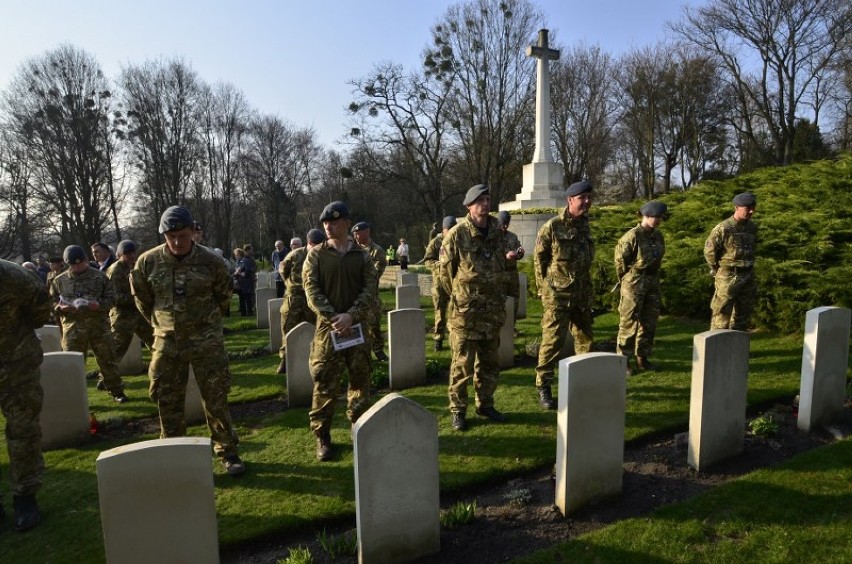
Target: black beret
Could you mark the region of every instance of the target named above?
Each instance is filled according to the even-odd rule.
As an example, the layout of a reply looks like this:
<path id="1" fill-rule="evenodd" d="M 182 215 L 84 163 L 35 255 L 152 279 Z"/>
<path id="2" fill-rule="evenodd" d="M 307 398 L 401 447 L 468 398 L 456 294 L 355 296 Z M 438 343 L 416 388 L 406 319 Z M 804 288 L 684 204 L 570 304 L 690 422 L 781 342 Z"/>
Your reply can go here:
<path id="1" fill-rule="evenodd" d="M 504 210 L 497 213 L 497 218 L 499 222 L 500 222 L 501 226 L 509 226 L 511 218 L 510 217 L 510 213 Z"/>
<path id="2" fill-rule="evenodd" d="M 325 236 L 323 232 L 319 229 L 314 228 L 309 230 L 306 237 L 308 242 L 315 245 L 321 243 L 325 240 Z"/>
<path id="3" fill-rule="evenodd" d="M 135 242 L 131 240 L 127 239 L 128 240 L 122 240 L 117 246 L 116 251 L 116 255 L 120 257 L 125 253 L 132 252 L 137 250 L 137 246 Z"/>
<path id="4" fill-rule="evenodd" d="M 748 192 L 744 192 L 735 196 L 733 200 L 733 204 L 738 207 L 752 207 L 756 205 L 756 199 L 754 195 Z"/>
<path id="5" fill-rule="evenodd" d="M 646 203 L 640 208 L 640 212 L 643 216 L 652 217 L 661 217 L 665 214 L 667 210 L 667 206 L 665 203 L 657 201 L 651 201 Z"/>
<path id="6" fill-rule="evenodd" d="M 455 217 L 451 215 L 448 215 L 443 218 L 442 224 L 442 228 L 445 229 L 449 229 L 456 225 L 457 222 Z"/>
<path id="7" fill-rule="evenodd" d="M 566 194 L 567 197 L 571 197 L 579 195 L 584 193 L 591 192 L 593 189 L 591 184 L 587 181 L 581 181 L 571 184 L 568 188 Z"/>
<path id="8" fill-rule="evenodd" d="M 64 262 L 63 258 L 62 257 L 54 256 L 49 259 L 50 264 L 51 263 L 60 263 Z"/>
<path id="9" fill-rule="evenodd" d="M 336 201 L 327 205 L 323 210 L 318 221 L 331 221 L 342 218 L 349 218 L 349 210 L 347 205 L 341 201 Z"/>
<path id="10" fill-rule="evenodd" d="M 362 221 L 357 223 L 353 226 L 351 231 L 354 233 L 363 230 L 370 229 L 371 225 L 366 221 Z"/>
<path id="11" fill-rule="evenodd" d="M 463 206 L 468 206 L 472 204 L 475 200 L 483 195 L 489 194 L 489 187 L 484 184 L 479 184 L 470 188 L 467 192 L 465 197 L 463 201 Z"/>
<path id="12" fill-rule="evenodd" d="M 63 255 L 63 259 L 67 264 L 72 265 L 84 262 L 89 262 L 85 251 L 80 245 L 70 245 L 65 248 Z"/>
<path id="13" fill-rule="evenodd" d="M 163 212 L 160 222 L 159 231 L 162 234 L 170 231 L 179 230 L 189 227 L 194 227 L 194 221 L 189 210 L 180 206 L 171 206 Z"/>

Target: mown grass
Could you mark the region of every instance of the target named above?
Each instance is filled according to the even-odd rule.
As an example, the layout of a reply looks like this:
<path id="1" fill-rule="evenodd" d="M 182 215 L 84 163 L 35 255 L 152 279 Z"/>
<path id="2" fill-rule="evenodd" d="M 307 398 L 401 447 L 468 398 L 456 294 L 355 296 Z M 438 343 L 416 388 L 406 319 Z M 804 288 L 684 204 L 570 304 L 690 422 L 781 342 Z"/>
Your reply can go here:
<path id="1" fill-rule="evenodd" d="M 241 420 L 236 427 L 241 439 L 241 452 L 248 465 L 248 473 L 238 481 L 229 477 L 214 463 L 220 544 L 229 546 L 259 538 L 279 536 L 295 530 L 319 531 L 324 524 L 354 517 L 353 451 L 344 409 L 338 409 L 332 435 L 337 455 L 332 462 L 321 464 L 314 459 L 314 440 L 308 429 L 307 409 L 287 409 L 272 416 Z M 471 414 L 470 431 L 461 435 L 450 430 L 445 379 L 401 392 L 433 413 L 439 422 L 441 492 L 455 492 L 552 464 L 555 457 L 555 412 L 543 412 L 537 406 L 532 362 L 502 372 L 495 404 L 509 415 L 509 422 L 498 426 Z M 111 442 L 95 437 L 79 448 L 50 451 L 45 454 L 47 469 L 39 500 L 45 515 L 44 524 L 25 535 L 12 534 L 7 524 L 0 532 L 0 562 L 96 562 L 104 560 L 94 461 L 102 450 L 155 436 L 149 436 Z M 704 323 L 664 316 L 660 321 L 655 358 L 662 371 L 629 379 L 625 437 L 630 440 L 666 429 L 683 428 L 687 423 L 693 334 L 707 329 Z M 758 332 L 752 336 L 752 359 L 749 383 L 749 404 L 790 398 L 798 389 L 802 336 L 781 337 Z M 279 397 L 285 392 L 283 376 L 275 374 L 276 353 L 230 362 L 233 375 L 232 404 Z M 118 406 L 89 382 L 91 408 L 100 420 L 117 425 L 126 420 L 156 416 L 156 408 L 147 398 L 146 377 L 142 375 L 125 378 L 132 402 Z M 229 350 L 257 349 L 268 343 L 267 332 L 249 329 L 244 318 L 228 318 L 225 325 L 236 330 L 226 336 Z M 530 299 L 528 319 L 518 321 L 517 348 L 540 337 L 540 302 Z M 597 317 L 595 329 L 597 341 L 614 340 L 618 318 L 612 313 Z M 448 369 L 450 351 L 433 352 L 430 332 L 423 336 L 428 358 Z M 422 300 L 429 328 L 432 322 L 431 301 L 426 296 Z M 0 465 L 8 472 L 5 441 L 0 449 Z M 392 308 L 393 292 L 381 292 L 386 309 Z M 204 426 L 191 427 L 191 435 L 207 436 Z"/>

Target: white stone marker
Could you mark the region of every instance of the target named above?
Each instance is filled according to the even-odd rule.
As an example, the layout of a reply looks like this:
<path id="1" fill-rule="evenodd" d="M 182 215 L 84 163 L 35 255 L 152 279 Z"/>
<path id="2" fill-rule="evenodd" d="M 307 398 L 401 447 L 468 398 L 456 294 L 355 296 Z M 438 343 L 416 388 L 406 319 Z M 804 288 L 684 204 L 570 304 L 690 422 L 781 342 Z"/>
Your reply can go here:
<path id="1" fill-rule="evenodd" d="M 719 461 L 742 452 L 744 443 L 749 349 L 749 333 L 731 330 L 710 330 L 694 336 L 688 442 L 688 464 L 696 470 L 701 471 Z"/>
<path id="2" fill-rule="evenodd" d="M 277 293 L 275 288 L 265 287 L 265 288 L 256 288 L 256 298 L 255 309 L 257 320 L 257 329 L 265 329 L 269 327 L 269 320 L 268 301 L 277 298 Z"/>
<path id="3" fill-rule="evenodd" d="M 518 272 L 519 282 L 519 300 L 518 315 L 517 319 L 525 319 L 527 315 L 527 296 L 528 286 L 526 274 L 522 272 Z"/>
<path id="4" fill-rule="evenodd" d="M 218 536 L 211 455 L 211 442 L 209 438 L 186 437 L 151 440 L 122 446 L 101 453 L 96 461 L 100 510 L 107 564 L 180 564 L 184 563 L 203 564 L 219 562 Z"/>
<path id="5" fill-rule="evenodd" d="M 356 498 L 356 520 L 360 563 L 380 562 L 385 563 L 410 561 L 440 551 L 438 437 L 437 421 L 431 413 L 415 402 L 396 393 L 390 393 L 375 404 L 353 425 L 355 494 Z"/>
<path id="6" fill-rule="evenodd" d="M 142 359 L 142 343 L 138 336 L 134 334 L 132 338 L 129 346 L 125 354 L 120 361 L 118 367 L 119 375 L 138 375 L 146 372 L 146 367 Z"/>
<path id="7" fill-rule="evenodd" d="M 514 297 L 507 297 L 505 305 L 505 319 L 499 333 L 498 362 L 499 369 L 511 368 L 514 364 Z"/>
<path id="8" fill-rule="evenodd" d="M 44 353 L 62 352 L 61 339 L 61 332 L 59 327 L 55 325 L 44 325 L 44 326 L 35 330 L 37 335 L 40 340 L 42 351 Z"/>
<path id="9" fill-rule="evenodd" d="M 589 353 L 561 360 L 559 365 L 556 455 L 556 504 L 564 516 L 595 499 L 619 494 L 622 490 L 626 389 L 626 357 L 611 353 Z"/>
<path id="10" fill-rule="evenodd" d="M 387 316 L 388 322 L 389 372 L 390 388 L 396 390 L 414 386 L 424 383 L 426 379 L 426 359 L 424 339 L 425 331 L 425 312 L 420 309 L 401 309 L 388 312 Z"/>
<path id="11" fill-rule="evenodd" d="M 396 309 L 420 309 L 420 288 L 416 285 L 401 285 L 396 287 Z"/>
<path id="12" fill-rule="evenodd" d="M 42 410 L 40 416 L 40 423 L 42 430 L 42 448 L 47 449 L 77 445 L 86 440 L 90 432 L 88 395 L 87 393 L 84 354 L 79 352 L 55 352 L 45 354 L 40 370 L 41 374 L 40 380 L 44 395 Z"/>
<path id="13" fill-rule="evenodd" d="M 269 351 L 273 353 L 277 353 L 281 347 L 283 336 L 281 330 L 281 316 L 280 309 L 283 302 L 283 298 L 276 298 L 268 300 L 268 319 L 270 339 Z"/>
<path id="14" fill-rule="evenodd" d="M 850 328 L 852 317 L 852 310 L 838 307 L 820 307 L 807 311 L 801 371 L 799 408 L 797 423 L 798 429 L 809 432 L 816 426 L 830 421 L 842 412 L 846 395 L 846 381 Z"/>
<path id="15" fill-rule="evenodd" d="M 309 365 L 310 348 L 315 332 L 315 326 L 307 322 L 302 322 L 287 333 L 285 337 L 286 345 L 286 382 L 288 398 L 288 407 L 310 406 L 312 401 L 313 383 L 310 372 Z"/>
<path id="16" fill-rule="evenodd" d="M 418 275 L 412 272 L 408 272 L 400 270 L 399 273 L 399 279 L 398 286 L 411 285 L 418 286 Z"/>
<path id="17" fill-rule="evenodd" d="M 272 272 L 261 271 L 256 273 L 257 280 L 256 289 L 268 288 L 273 287 L 272 280 Z"/>
<path id="18" fill-rule="evenodd" d="M 192 425 L 206 422 L 206 416 L 203 407 L 200 390 L 197 383 L 192 366 L 190 364 L 184 406 L 185 420 L 187 424 Z"/>

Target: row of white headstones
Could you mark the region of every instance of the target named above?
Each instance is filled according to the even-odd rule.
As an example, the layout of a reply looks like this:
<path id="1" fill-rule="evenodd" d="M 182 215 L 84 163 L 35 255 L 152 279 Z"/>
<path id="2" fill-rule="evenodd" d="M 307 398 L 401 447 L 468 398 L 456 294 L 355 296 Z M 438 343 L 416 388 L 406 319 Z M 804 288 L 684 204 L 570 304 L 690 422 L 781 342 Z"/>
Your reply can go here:
<path id="1" fill-rule="evenodd" d="M 218 562 L 218 539 L 209 439 L 179 438 L 140 442 L 104 451 L 96 461 L 107 562 L 173 561 Z M 376 403 L 353 427 L 356 516 L 360 562 L 404 561 L 439 551 L 438 427 L 436 418 L 419 404 L 393 392 Z M 620 494 L 622 486 L 626 389 L 626 362 L 624 356 L 608 353 L 592 353 L 563 359 L 559 362 L 555 503 L 565 516 L 595 499 Z M 687 463 L 699 471 L 743 451 L 749 351 L 749 333 L 716 329 L 694 336 Z M 807 432 L 842 412 L 845 399 L 851 310 L 824 306 L 807 312 L 802 362 L 798 427 Z M 76 440 L 88 435 L 88 406 L 82 353 L 46 353 L 41 375 L 46 398 L 41 423 L 46 436 L 57 437 L 50 427 L 77 428 Z M 138 531 L 143 528 L 164 542 L 139 543 Z M 199 396 L 189 390 L 187 408 L 200 413 Z M 301 327 L 307 342 L 314 329 L 307 323 Z M 423 351 L 422 324 L 416 342 Z"/>

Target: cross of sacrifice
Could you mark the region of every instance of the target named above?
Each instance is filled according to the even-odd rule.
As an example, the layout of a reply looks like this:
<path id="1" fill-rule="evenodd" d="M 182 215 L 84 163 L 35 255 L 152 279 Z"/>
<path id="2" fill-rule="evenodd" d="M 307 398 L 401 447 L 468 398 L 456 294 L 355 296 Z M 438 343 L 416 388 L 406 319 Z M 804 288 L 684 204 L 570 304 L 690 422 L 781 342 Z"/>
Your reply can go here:
<path id="1" fill-rule="evenodd" d="M 549 60 L 558 60 L 560 56 L 560 51 L 548 47 L 548 29 L 540 29 L 538 36 L 538 45 L 529 45 L 526 50 L 526 56 L 537 58 L 536 109 L 536 117 L 535 126 L 536 144 L 532 162 L 554 162 L 551 151 L 550 142 L 551 118 L 550 95 Z"/>

